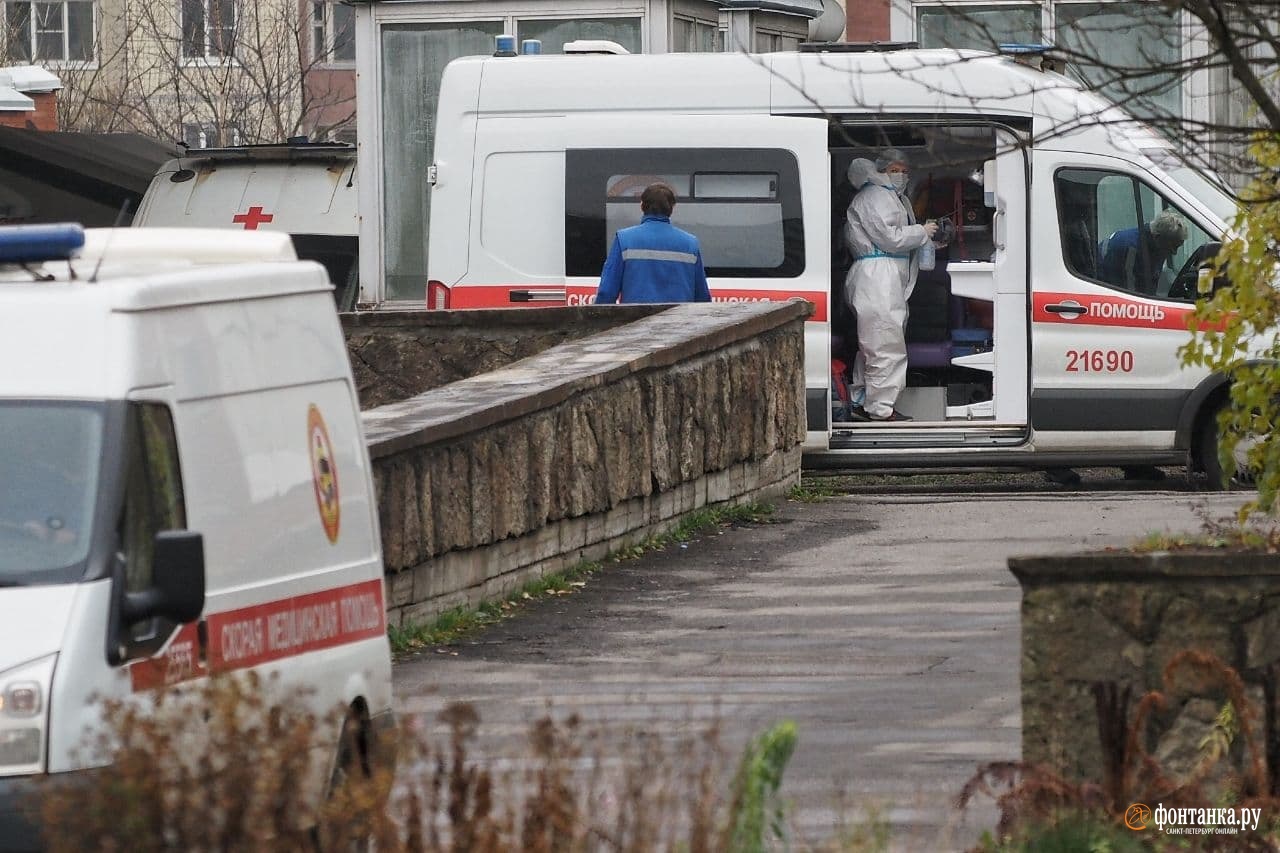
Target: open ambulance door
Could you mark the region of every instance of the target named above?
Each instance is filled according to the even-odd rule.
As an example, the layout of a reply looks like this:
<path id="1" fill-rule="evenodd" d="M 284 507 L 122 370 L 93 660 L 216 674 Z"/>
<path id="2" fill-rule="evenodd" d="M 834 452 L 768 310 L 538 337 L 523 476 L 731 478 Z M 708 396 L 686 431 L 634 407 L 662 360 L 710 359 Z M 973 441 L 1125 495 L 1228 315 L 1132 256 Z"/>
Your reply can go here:
<path id="1" fill-rule="evenodd" d="M 868 451 L 875 460 L 889 462 L 902 455 L 924 462 L 919 452 L 936 453 L 933 464 L 945 464 L 975 450 L 1013 447 L 1025 443 L 1028 436 L 1029 363 L 1028 296 L 1028 253 L 1033 225 L 1028 203 L 1028 162 L 1025 138 L 1004 126 L 983 124 L 969 126 L 970 136 L 985 135 L 992 156 L 974 170 L 973 181 L 980 177 L 990 228 L 984 228 L 984 249 L 981 255 L 953 251 L 945 269 L 943 298 L 949 300 L 947 336 L 924 347 L 914 347 L 908 324 L 908 380 L 897 407 L 914 419 L 890 423 L 834 422 L 829 446 L 834 451 Z M 936 122 L 918 132 L 944 137 L 956 128 Z M 919 181 L 925 171 L 913 164 L 913 181 Z M 944 160 L 938 169 L 956 168 Z"/>

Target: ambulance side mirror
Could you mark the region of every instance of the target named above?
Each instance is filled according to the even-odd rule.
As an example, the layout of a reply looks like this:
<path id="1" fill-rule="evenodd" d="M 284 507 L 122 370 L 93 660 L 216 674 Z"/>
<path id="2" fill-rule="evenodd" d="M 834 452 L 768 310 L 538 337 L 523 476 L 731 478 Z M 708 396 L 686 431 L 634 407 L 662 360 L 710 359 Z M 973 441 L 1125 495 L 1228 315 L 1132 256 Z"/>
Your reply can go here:
<path id="1" fill-rule="evenodd" d="M 177 530 L 156 533 L 152 558 L 154 585 L 149 589 L 124 595 L 121 609 L 124 625 L 130 625 L 150 618 L 161 617 L 177 623 L 193 622 L 201 616 L 205 601 L 205 572 L 202 535 L 191 531 Z"/>

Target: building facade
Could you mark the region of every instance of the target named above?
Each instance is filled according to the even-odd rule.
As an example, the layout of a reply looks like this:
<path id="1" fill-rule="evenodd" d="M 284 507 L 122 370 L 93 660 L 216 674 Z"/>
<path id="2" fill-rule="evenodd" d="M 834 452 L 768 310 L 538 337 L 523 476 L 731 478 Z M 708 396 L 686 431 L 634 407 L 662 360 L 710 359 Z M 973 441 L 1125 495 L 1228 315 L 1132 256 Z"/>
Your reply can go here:
<path id="1" fill-rule="evenodd" d="M 330 85 L 333 69 L 354 77 L 349 7 L 345 7 L 348 34 L 343 42 L 343 19 L 323 18 L 317 26 L 313 4 L 297 0 L 0 0 L 0 60 L 16 63 L 36 63 L 58 74 L 65 86 L 59 101 L 59 124 L 64 129 L 90 131 L 133 131 L 195 147 L 278 141 L 300 134 L 330 136 L 354 121 L 354 84 Z"/>
<path id="2" fill-rule="evenodd" d="M 1215 53 L 1201 23 L 1178 3 L 1170 4 L 1151 0 L 847 0 L 847 41 L 913 41 L 924 47 L 992 49 L 1001 44 L 1053 44 L 1068 58 L 1071 72 L 1137 116 L 1152 123 L 1212 167 L 1230 159 L 1228 149 L 1239 149 L 1240 128 L 1249 124 L 1248 103 Z M 1254 49 L 1245 51 L 1255 61 L 1268 62 Z M 1275 11 L 1258 14 L 1275 22 Z"/>

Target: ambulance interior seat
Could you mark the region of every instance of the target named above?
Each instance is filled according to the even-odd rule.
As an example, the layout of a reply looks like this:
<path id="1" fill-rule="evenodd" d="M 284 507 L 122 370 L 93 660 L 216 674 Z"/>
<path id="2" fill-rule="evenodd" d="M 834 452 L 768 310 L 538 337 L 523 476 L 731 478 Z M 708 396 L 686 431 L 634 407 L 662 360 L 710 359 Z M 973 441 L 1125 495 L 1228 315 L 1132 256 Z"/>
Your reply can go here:
<path id="1" fill-rule="evenodd" d="M 920 271 L 910 300 L 906 337 L 909 368 L 947 368 L 952 366 L 951 358 L 991 348 L 992 334 L 990 317 L 969 309 L 969 300 L 951 294 L 951 278 L 947 271 L 948 247 L 938 250 L 938 265 L 933 271 Z"/>
<path id="2" fill-rule="evenodd" d="M 919 271 L 916 284 L 908 303 L 909 310 L 906 331 L 908 366 L 912 368 L 943 367 L 950 365 L 952 349 L 950 331 L 956 318 L 957 299 L 951 296 L 951 281 L 940 252 L 939 263 L 933 271 Z"/>

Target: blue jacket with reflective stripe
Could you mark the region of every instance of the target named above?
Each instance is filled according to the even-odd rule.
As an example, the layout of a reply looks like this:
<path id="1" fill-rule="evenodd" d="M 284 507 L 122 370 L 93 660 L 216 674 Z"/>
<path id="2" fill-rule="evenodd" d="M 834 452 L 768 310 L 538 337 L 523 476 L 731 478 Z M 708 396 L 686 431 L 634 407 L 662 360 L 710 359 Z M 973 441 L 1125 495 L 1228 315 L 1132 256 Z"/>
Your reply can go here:
<path id="1" fill-rule="evenodd" d="M 630 303 L 709 302 L 711 298 L 697 238 L 671 224 L 669 217 L 645 214 L 641 224 L 618 230 L 602 271 L 600 284 L 595 300 L 597 304 Z"/>

